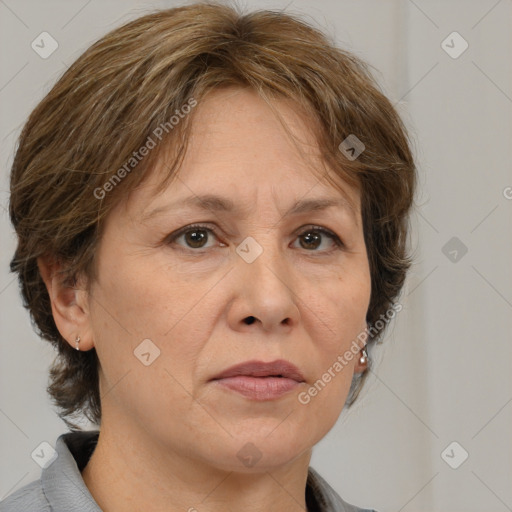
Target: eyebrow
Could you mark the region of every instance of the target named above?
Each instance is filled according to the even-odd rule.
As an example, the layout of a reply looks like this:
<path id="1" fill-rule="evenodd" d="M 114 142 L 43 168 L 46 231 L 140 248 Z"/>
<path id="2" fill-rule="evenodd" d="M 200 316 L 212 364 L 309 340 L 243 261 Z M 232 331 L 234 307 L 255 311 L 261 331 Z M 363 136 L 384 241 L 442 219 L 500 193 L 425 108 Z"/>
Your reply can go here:
<path id="1" fill-rule="evenodd" d="M 223 212 L 234 212 L 240 215 L 244 209 L 236 206 L 232 199 L 210 194 L 206 194 L 200 196 L 196 195 L 187 197 L 176 202 L 158 207 L 142 217 L 142 221 L 146 221 L 161 213 L 189 207 L 204 211 Z M 358 220 L 356 212 L 353 206 L 345 199 L 340 197 L 338 198 L 321 198 L 305 199 L 299 200 L 283 214 L 283 218 L 295 215 L 317 211 L 322 211 L 331 208 L 337 208 L 347 211 L 358 225 Z"/>

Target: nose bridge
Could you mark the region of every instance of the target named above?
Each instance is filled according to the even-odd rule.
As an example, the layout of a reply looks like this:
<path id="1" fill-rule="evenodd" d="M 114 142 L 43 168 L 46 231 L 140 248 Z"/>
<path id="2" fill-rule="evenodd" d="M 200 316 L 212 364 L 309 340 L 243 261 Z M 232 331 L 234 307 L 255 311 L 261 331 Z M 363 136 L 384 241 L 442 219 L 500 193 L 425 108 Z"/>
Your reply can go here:
<path id="1" fill-rule="evenodd" d="M 264 228 L 245 239 L 237 248 L 237 252 L 240 259 L 238 262 L 241 294 L 245 299 L 244 316 L 257 318 L 266 330 L 283 322 L 287 324 L 291 321 L 295 322 L 298 316 L 295 293 L 293 291 L 292 272 L 287 266 L 287 259 L 282 248 L 282 242 L 278 236 L 277 230 Z"/>
<path id="2" fill-rule="evenodd" d="M 282 212 L 278 205 L 281 203 L 277 188 L 273 186 L 258 188 L 252 202 L 248 202 L 245 215 L 241 223 L 242 227 L 241 233 L 244 238 L 235 248 L 236 256 L 234 260 L 235 270 L 233 274 L 233 297 L 229 304 L 227 318 L 232 330 L 248 333 L 260 329 L 266 332 L 284 333 L 296 329 L 300 322 L 301 314 L 295 289 L 299 284 L 288 247 L 287 231 L 281 230 Z"/>
<path id="3" fill-rule="evenodd" d="M 251 235 L 247 236 L 237 248 L 237 252 L 244 264 L 242 265 L 247 272 L 257 278 L 260 283 L 270 274 L 270 280 L 278 279 L 281 282 L 286 280 L 288 272 L 286 268 L 286 255 L 283 254 L 282 243 L 278 235 L 278 230 L 271 227 L 264 227 L 255 232 Z"/>

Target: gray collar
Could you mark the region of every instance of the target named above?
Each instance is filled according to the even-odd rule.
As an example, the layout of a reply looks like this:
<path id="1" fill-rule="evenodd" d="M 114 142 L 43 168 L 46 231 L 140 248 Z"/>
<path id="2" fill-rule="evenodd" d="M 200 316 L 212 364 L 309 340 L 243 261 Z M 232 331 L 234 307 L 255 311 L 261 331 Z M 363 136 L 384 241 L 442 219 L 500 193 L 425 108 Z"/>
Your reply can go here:
<path id="1" fill-rule="evenodd" d="M 41 479 L 43 491 L 53 512 L 70 512 L 70 504 L 73 504 L 73 510 L 85 512 L 102 512 L 89 491 L 83 480 L 80 470 L 84 468 L 96 444 L 99 432 L 94 430 L 83 432 L 69 432 L 58 437 L 55 448 L 58 457 L 51 464 L 42 471 Z"/>
<path id="2" fill-rule="evenodd" d="M 55 448 L 58 457 L 51 464 L 42 471 L 41 481 L 44 494 L 53 512 L 68 512 L 72 511 L 91 512 L 102 512 L 84 483 L 81 473 L 93 452 L 97 442 L 99 431 L 84 431 L 70 432 L 60 435 L 57 440 Z M 364 512 L 364 510 L 344 502 L 336 492 L 313 468 L 309 467 L 306 490 L 306 500 L 308 512 Z"/>

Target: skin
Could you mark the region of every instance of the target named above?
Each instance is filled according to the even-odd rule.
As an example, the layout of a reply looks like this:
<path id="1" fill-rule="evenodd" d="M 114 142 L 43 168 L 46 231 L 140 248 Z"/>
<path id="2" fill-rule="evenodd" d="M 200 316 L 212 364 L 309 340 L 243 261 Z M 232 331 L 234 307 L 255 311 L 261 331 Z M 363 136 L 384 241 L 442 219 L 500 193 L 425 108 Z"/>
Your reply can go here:
<path id="1" fill-rule="evenodd" d="M 56 267 L 44 259 L 38 263 L 52 300 L 52 311 L 59 330 L 73 347 L 77 334 L 81 337 L 80 350 L 96 348 L 101 364 L 102 423 L 98 445 L 82 475 L 97 504 L 106 512 L 199 510 L 298 511 L 306 509 L 304 492 L 312 448 L 333 427 L 345 403 L 354 372 L 363 371 L 358 354 L 305 406 L 298 401 L 298 393 L 311 387 L 364 330 L 371 289 L 368 259 L 363 235 L 359 191 L 344 184 L 344 194 L 311 170 L 322 169 L 311 121 L 303 121 L 294 105 L 282 99 L 273 102 L 294 135 L 302 141 L 306 157 L 300 154 L 267 104 L 254 91 L 231 88 L 213 91 L 196 108 L 189 147 L 178 178 L 159 195 L 154 192 L 165 171 L 165 161 L 160 162 L 146 181 L 109 215 L 97 256 L 97 277 L 87 293 L 85 277 L 75 289 L 64 288 L 54 276 Z M 271 361 L 281 358 L 295 363 L 307 381 L 281 398 L 258 403 L 208 380 L 234 364 L 253 359 Z M 188 208 L 164 210 L 175 199 L 207 193 L 228 197 L 240 208 L 239 212 L 205 211 Z M 321 197 L 351 199 L 355 209 L 337 207 L 282 216 L 297 200 Z M 143 339 L 151 339 L 161 354 L 147 367 L 133 353 Z M 192 223 L 206 224 L 208 239 L 198 243 L 188 233 L 171 242 L 169 235 Z M 235 250 L 250 235 L 264 250 L 252 263 L 247 263 Z M 324 233 L 316 243 L 306 236 L 311 224 L 330 230 L 344 242 L 341 248 Z M 236 454 L 245 446 L 262 457 L 249 468 Z M 158 207 L 163 210 L 151 216 L 147 215 Z M 243 320 L 254 316 L 252 324 Z"/>

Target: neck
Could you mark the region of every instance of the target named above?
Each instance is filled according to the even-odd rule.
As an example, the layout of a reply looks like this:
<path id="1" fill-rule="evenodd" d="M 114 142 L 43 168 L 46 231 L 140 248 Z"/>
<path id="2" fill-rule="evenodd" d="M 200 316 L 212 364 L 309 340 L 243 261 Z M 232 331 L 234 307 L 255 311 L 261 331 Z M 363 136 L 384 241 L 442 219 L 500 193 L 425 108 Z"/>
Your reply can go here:
<path id="1" fill-rule="evenodd" d="M 204 460 L 192 457 L 168 446 L 159 445 L 144 432 L 124 427 L 120 430 L 109 428 L 109 422 L 103 418 L 97 446 L 82 474 L 85 484 L 103 512 L 134 512 L 142 509 L 148 512 L 198 512 L 223 512 L 227 509 L 235 510 L 279 512 L 302 512 L 306 511 L 305 493 L 311 450 L 305 452 L 284 466 L 265 468 L 258 471 L 237 472 L 216 467 Z"/>

